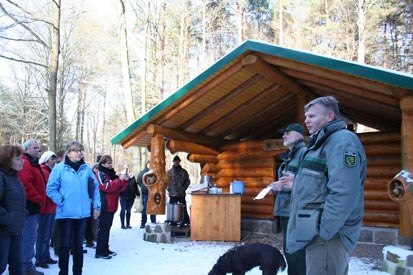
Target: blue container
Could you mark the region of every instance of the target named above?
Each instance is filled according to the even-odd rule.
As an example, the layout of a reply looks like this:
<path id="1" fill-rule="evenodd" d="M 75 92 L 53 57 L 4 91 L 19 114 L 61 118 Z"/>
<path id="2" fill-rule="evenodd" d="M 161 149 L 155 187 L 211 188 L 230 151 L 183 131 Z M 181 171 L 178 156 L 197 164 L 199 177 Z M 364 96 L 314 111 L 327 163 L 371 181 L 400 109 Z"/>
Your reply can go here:
<path id="1" fill-rule="evenodd" d="M 243 194 L 245 191 L 244 182 L 236 180 L 235 179 L 232 183 L 231 181 L 230 189 L 230 193 L 235 194 Z"/>

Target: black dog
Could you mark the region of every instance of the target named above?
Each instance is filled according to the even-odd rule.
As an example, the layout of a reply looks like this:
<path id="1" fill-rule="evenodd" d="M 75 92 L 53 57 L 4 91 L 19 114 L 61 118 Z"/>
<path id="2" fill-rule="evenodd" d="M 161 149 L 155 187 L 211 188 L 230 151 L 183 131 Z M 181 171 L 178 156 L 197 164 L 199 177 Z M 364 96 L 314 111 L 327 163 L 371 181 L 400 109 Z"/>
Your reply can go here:
<path id="1" fill-rule="evenodd" d="M 229 250 L 221 256 L 208 274 L 209 275 L 223 275 L 231 272 L 234 275 L 240 275 L 244 274 L 248 271 L 259 265 L 263 275 L 275 275 L 279 270 L 283 271 L 286 267 L 286 263 L 283 256 L 278 249 L 268 244 L 256 243 L 248 244 L 237 246 Z"/>

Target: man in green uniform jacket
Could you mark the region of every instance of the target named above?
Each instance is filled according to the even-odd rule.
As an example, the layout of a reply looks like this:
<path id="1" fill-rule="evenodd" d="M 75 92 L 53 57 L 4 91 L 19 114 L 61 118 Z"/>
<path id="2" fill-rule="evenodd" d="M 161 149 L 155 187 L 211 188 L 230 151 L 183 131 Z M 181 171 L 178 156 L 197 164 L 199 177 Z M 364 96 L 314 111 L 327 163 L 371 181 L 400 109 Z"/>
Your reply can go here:
<path id="1" fill-rule="evenodd" d="M 363 205 L 363 196 L 364 182 L 366 175 L 366 156 L 360 140 L 353 132 L 346 130 L 346 123 L 339 118 L 338 103 L 334 97 L 328 96 L 314 99 L 305 106 L 305 123 L 311 135 L 307 150 L 304 155 L 294 179 L 291 202 L 290 217 L 287 232 L 287 252 L 292 253 L 305 247 L 306 253 L 307 275 L 320 275 L 347 274 L 349 253 L 355 248 L 360 234 L 364 210 Z"/>

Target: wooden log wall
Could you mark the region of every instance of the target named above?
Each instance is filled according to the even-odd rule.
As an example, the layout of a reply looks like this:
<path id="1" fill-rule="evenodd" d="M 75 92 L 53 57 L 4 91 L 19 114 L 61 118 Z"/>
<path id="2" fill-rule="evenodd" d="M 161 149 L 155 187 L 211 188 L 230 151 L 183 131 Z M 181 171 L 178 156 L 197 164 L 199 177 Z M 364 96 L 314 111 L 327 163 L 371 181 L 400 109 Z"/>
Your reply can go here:
<path id="1" fill-rule="evenodd" d="M 277 141 L 270 149 L 264 149 L 263 141 L 246 141 L 222 146 L 217 150 L 199 150 L 188 155 L 188 161 L 201 164 L 201 175 L 211 175 L 215 184 L 226 192 L 229 192 L 230 183 L 234 180 L 240 180 L 244 182 L 246 191 L 242 198 L 241 214 L 243 218 L 272 219 L 274 196 L 269 194 L 262 200 L 252 200 L 260 191 L 276 178 L 275 172 L 279 155 L 286 150 L 281 141 Z M 378 132 L 359 134 L 360 139 L 363 144 L 368 159 L 367 178 L 365 184 L 365 193 L 364 204 L 365 208 L 364 225 L 386 227 L 399 228 L 399 205 L 387 196 L 387 186 L 390 181 L 401 169 L 401 138 L 400 133 L 384 133 Z M 222 152 L 217 155 L 217 151 Z"/>
<path id="2" fill-rule="evenodd" d="M 223 192 L 229 192 L 231 182 L 234 180 L 242 180 L 245 184 L 245 193 L 242 197 L 241 202 L 241 218 L 273 219 L 274 196 L 270 194 L 261 200 L 252 200 L 258 193 L 276 178 L 275 171 L 276 163 L 275 159 L 283 152 L 287 149 L 281 145 L 275 146 L 268 150 L 264 150 L 264 141 L 245 141 L 237 143 L 223 146 L 219 149 L 224 152 L 217 156 L 218 160 L 217 166 L 218 170 L 217 176 L 217 185 L 225 191 Z"/>
<path id="3" fill-rule="evenodd" d="M 363 223 L 368 226 L 374 226 L 399 228 L 399 205 L 388 197 L 387 190 L 387 185 L 391 180 L 401 169 L 401 137 L 400 133 L 365 133 L 359 135 L 360 139 L 363 144 L 367 157 L 367 178 L 365 182 L 365 192 L 364 203 L 365 211 Z"/>
<path id="4" fill-rule="evenodd" d="M 253 200 L 253 197 L 263 188 L 276 179 L 275 171 L 278 158 L 278 155 L 286 150 L 282 145 L 278 146 L 269 151 L 264 151 L 262 141 L 246 141 L 220 147 L 220 151 L 224 151 L 217 156 L 218 162 L 215 164 L 218 171 L 215 178 L 217 185 L 228 192 L 230 184 L 233 180 L 240 180 L 245 182 L 246 193 L 242 198 L 242 217 L 247 218 L 268 219 L 272 218 L 274 199 L 273 195 L 268 195 L 262 200 Z M 387 194 L 387 185 L 390 181 L 401 169 L 401 140 L 400 133 L 365 133 L 359 135 L 361 141 L 366 152 L 368 161 L 367 176 L 365 184 L 365 195 L 364 204 L 365 208 L 364 225 L 371 226 L 390 227 L 399 228 L 399 205 L 391 200 Z"/>

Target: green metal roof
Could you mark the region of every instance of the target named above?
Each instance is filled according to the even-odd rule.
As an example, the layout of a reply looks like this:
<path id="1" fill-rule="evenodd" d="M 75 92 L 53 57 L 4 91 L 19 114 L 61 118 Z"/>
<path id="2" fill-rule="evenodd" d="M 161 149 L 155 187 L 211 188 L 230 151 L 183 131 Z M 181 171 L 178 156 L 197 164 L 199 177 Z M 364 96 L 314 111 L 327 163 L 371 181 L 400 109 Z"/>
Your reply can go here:
<path id="1" fill-rule="evenodd" d="M 204 71 L 180 88 L 145 114 L 122 130 L 111 139 L 112 144 L 118 144 L 123 142 L 130 137 L 134 130 L 146 123 L 150 122 L 153 117 L 163 111 L 166 107 L 171 107 L 179 100 L 188 95 L 202 83 L 240 57 L 249 53 L 258 53 L 282 58 L 303 63 L 349 75 L 367 79 L 395 87 L 412 91 L 413 87 L 413 76 L 411 75 L 398 72 L 347 61 L 303 51 L 295 50 L 270 44 L 261 41 L 247 40 L 241 44 Z"/>

